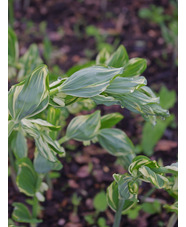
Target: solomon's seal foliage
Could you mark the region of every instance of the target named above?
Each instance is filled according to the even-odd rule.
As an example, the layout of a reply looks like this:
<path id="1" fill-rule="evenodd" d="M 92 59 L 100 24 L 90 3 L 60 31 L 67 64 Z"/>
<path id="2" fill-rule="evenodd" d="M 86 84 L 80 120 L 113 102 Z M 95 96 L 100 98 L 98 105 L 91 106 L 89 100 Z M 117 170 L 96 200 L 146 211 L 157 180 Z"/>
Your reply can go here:
<path id="1" fill-rule="evenodd" d="M 17 50 L 17 39 L 10 29 L 9 34 L 9 39 L 12 49 L 9 53 L 10 65 L 12 68 L 17 62 L 22 65 L 19 74 L 19 79 L 26 76 L 24 80 L 18 84 L 12 86 L 9 92 L 9 143 L 17 162 L 16 162 L 18 169 L 16 182 L 19 190 L 28 196 L 33 197 L 33 214 L 31 214 L 27 207 L 20 203 L 14 203 L 13 219 L 18 222 L 35 223 L 40 222 L 35 211 L 39 201 L 44 201 L 43 191 L 47 190 L 47 186 L 44 182 L 46 174 L 52 170 L 58 170 L 63 168 L 57 156 L 63 157 L 65 154 L 64 148 L 60 145 L 71 139 L 81 141 L 85 144 L 99 142 L 101 146 L 111 154 L 120 159 L 126 169 L 128 167 L 129 174 L 122 175 L 114 174 L 114 182 L 108 187 L 107 196 L 108 204 L 114 211 L 122 213 L 131 207 L 137 200 L 138 188 L 141 181 L 149 182 L 158 188 L 163 188 L 170 191 L 176 195 L 177 166 L 173 165 L 165 167 L 160 167 L 157 163 L 144 156 L 136 156 L 134 151 L 135 149 L 133 143 L 123 131 L 112 127 L 120 121 L 124 117 L 118 113 L 114 113 L 103 116 L 102 117 L 99 110 L 87 115 L 78 116 L 72 119 L 67 127 L 65 135 L 60 139 L 60 131 L 62 127 L 61 122 L 61 112 L 71 110 L 74 104 L 93 107 L 96 105 L 103 104 L 108 106 L 113 105 L 119 105 L 133 112 L 141 114 L 146 120 L 150 120 L 154 125 L 157 116 L 165 117 L 168 116 L 168 111 L 163 109 L 159 104 L 159 99 L 147 85 L 146 79 L 141 75 L 146 68 L 146 60 L 138 58 L 129 59 L 126 49 L 122 45 L 111 55 L 104 50 L 100 52 L 96 60 L 96 65 L 84 68 L 72 73 L 70 76 L 65 75 L 60 79 L 49 84 L 49 73 L 46 65 L 39 65 L 32 71 L 39 59 L 36 46 L 31 46 L 28 52 L 19 60 Z M 27 156 L 26 137 L 32 137 L 35 141 L 36 146 L 33 164 Z M 37 61 L 28 57 L 35 54 Z M 175 204 L 169 207 L 169 209 L 175 210 Z M 167 177 L 167 173 L 172 174 L 174 178 Z"/>

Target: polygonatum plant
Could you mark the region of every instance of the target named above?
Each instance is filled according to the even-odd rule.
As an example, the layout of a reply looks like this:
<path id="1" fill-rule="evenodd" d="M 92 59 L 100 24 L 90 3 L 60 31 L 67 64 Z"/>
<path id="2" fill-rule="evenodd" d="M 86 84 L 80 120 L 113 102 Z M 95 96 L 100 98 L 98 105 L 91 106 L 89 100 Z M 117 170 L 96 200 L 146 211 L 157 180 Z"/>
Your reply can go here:
<path id="1" fill-rule="evenodd" d="M 132 142 L 122 130 L 113 127 L 124 117 L 118 113 L 109 114 L 102 116 L 99 110 L 87 115 L 82 115 L 74 117 L 68 125 L 65 134 L 61 132 L 60 115 L 64 113 L 63 110 L 77 103 L 82 103 L 84 106 L 88 102 L 98 105 L 102 104 L 107 106 L 116 105 L 126 108 L 135 113 L 140 114 L 147 120 L 154 124 L 157 116 L 164 118 L 169 115 L 168 111 L 162 108 L 159 104 L 159 99 L 147 85 L 146 78 L 140 75 L 146 70 L 147 63 L 145 59 L 137 58 L 129 59 L 125 46 L 121 46 L 111 55 L 104 50 L 100 52 L 96 59 L 96 65 L 83 68 L 69 75 L 65 75 L 53 82 L 49 84 L 49 74 L 47 66 L 42 64 L 32 70 L 32 62 L 23 59 L 30 59 L 29 54 L 22 58 L 23 64 L 30 65 L 30 71 L 27 75 L 27 70 L 22 69 L 23 80 L 19 83 L 14 85 L 10 88 L 8 96 L 9 120 L 8 124 L 9 134 L 9 158 L 12 169 L 12 179 L 19 191 L 32 198 L 29 203 L 32 207 L 32 213 L 25 204 L 19 203 L 13 203 L 14 209 L 12 217 L 17 222 L 29 223 L 33 226 L 42 221 L 38 219 L 39 211 L 39 202 L 45 201 L 44 193 L 48 188 L 46 181 L 48 174 L 51 170 L 59 170 L 63 167 L 58 158 L 65 156 L 64 143 L 71 139 L 83 142 L 86 145 L 97 142 L 112 155 L 116 156 L 122 163 L 123 167 L 130 172 L 124 175 L 114 174 L 114 181 L 109 187 L 107 191 L 107 196 L 108 204 L 116 213 L 114 227 L 119 226 L 121 214 L 125 210 L 130 209 L 137 200 L 138 188 L 142 181 L 149 182 L 158 188 L 162 188 L 175 194 L 176 188 L 173 182 L 176 177 L 170 179 L 166 174 L 171 173 L 175 176 L 177 172 L 175 165 L 167 167 L 160 167 L 157 163 L 144 156 L 136 156 L 134 152 L 135 148 Z M 35 149 L 33 162 L 29 159 L 26 138 L 33 138 L 35 142 Z M 10 55 L 12 55 L 11 64 L 17 60 L 14 50 Z"/>

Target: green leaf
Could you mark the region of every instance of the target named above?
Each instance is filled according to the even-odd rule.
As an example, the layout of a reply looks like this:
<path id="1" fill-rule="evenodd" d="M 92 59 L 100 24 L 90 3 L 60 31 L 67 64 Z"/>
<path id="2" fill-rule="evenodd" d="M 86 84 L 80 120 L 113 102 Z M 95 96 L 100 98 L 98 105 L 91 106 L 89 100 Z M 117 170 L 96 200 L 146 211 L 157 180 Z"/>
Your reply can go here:
<path id="1" fill-rule="evenodd" d="M 58 141 L 52 139 L 48 134 L 49 134 L 49 130 L 46 128 L 45 127 L 47 127 L 45 124 L 44 128 L 43 130 L 43 123 L 44 125 L 45 121 L 41 121 L 39 122 L 41 125 L 35 123 L 39 121 L 24 119 L 22 121 L 21 119 L 22 126 L 25 131 L 28 135 L 33 137 L 35 140 L 36 146 L 40 154 L 45 158 L 52 162 L 56 162 L 57 161 L 56 154 L 57 153 L 61 155 L 64 155 L 65 152 L 63 146 L 62 148 L 58 142 Z M 49 123 L 47 123 L 47 125 L 49 124 L 49 128 L 51 124 Z"/>
<path id="2" fill-rule="evenodd" d="M 19 55 L 19 49 L 18 44 L 17 37 L 14 31 L 9 27 L 8 28 L 8 64 L 11 65 L 15 66 L 16 62 L 17 63 Z"/>
<path id="3" fill-rule="evenodd" d="M 39 138 L 35 138 L 36 146 L 38 150 L 38 151 L 40 154 L 41 155 L 46 159 L 52 162 L 56 162 L 57 160 L 56 154 L 45 140 L 43 137 L 43 136 L 42 134 Z"/>
<path id="4" fill-rule="evenodd" d="M 129 58 L 126 50 L 124 46 L 122 45 L 119 46 L 119 47 L 111 56 L 107 61 L 106 63 L 107 65 L 112 67 L 119 68 L 125 65 L 126 65 L 129 60 Z"/>
<path id="5" fill-rule="evenodd" d="M 130 78 L 124 77 L 116 77 L 107 88 L 105 91 L 107 94 L 114 95 L 124 95 L 132 93 L 136 89 L 137 89 L 142 86 L 146 85 L 147 83 L 146 79 L 144 77 L 140 76 L 141 77 L 134 77 Z"/>
<path id="6" fill-rule="evenodd" d="M 60 145 L 57 140 L 55 140 L 51 139 L 49 135 L 48 134 L 43 132 L 42 134 L 43 138 L 45 141 L 46 142 L 48 143 L 49 147 L 51 147 L 52 150 L 61 155 L 65 153 L 65 151 L 63 147 L 61 146 Z"/>
<path id="7" fill-rule="evenodd" d="M 12 87 L 9 92 L 8 103 L 9 107 L 9 111 L 11 115 L 14 120 L 20 120 L 26 117 L 30 117 L 39 113 L 45 109 L 47 107 L 48 103 L 49 88 L 48 79 L 48 71 L 46 66 L 44 65 L 40 65 L 40 66 L 36 68 L 26 80 Z"/>
<path id="8" fill-rule="evenodd" d="M 107 208 L 107 206 L 106 195 L 104 191 L 97 193 L 95 197 L 94 198 L 93 203 L 94 207 L 97 211 L 102 212 L 106 210 Z"/>
<path id="9" fill-rule="evenodd" d="M 143 128 L 142 133 L 142 141 L 141 143 L 144 154 L 151 156 L 153 153 L 153 149 L 154 147 L 161 138 L 163 135 L 165 130 L 168 126 L 174 120 L 174 116 L 172 115 L 169 116 L 171 117 L 166 118 L 164 121 L 160 119 L 157 119 L 157 121 L 156 125 L 153 126 L 149 123 L 151 122 L 146 122 Z"/>
<path id="10" fill-rule="evenodd" d="M 117 105 L 121 105 L 121 102 L 110 96 L 98 95 L 90 98 L 98 105 L 103 104 L 107 106 Z"/>
<path id="11" fill-rule="evenodd" d="M 33 44 L 29 46 L 29 48 L 24 55 L 20 58 L 19 62 L 21 66 L 21 68 L 18 74 L 18 80 L 20 81 L 23 77 L 27 76 L 39 65 L 43 63 L 43 62 L 39 55 L 39 51 L 37 45 L 35 44 Z"/>
<path id="12" fill-rule="evenodd" d="M 165 167 L 169 172 L 174 174 L 178 174 L 178 162 L 174 163 L 170 164 L 172 165 L 166 166 Z"/>
<path id="13" fill-rule="evenodd" d="M 117 99 L 121 101 L 122 105 L 131 111 L 142 115 L 146 120 L 150 120 L 154 125 L 156 122 L 156 116 L 166 117 L 169 115 L 169 111 L 166 110 L 159 106 L 159 98 L 155 96 L 155 95 L 149 87 L 144 86 L 133 92 L 133 93 L 121 96 L 113 96 Z"/>
<path id="14" fill-rule="evenodd" d="M 81 70 L 81 69 L 89 67 L 95 65 L 95 61 L 89 61 L 84 64 L 82 65 L 76 65 L 71 68 L 67 71 L 65 75 L 68 77 L 69 77 L 73 74 L 79 70 Z"/>
<path id="15" fill-rule="evenodd" d="M 15 124 L 14 120 L 9 120 L 8 123 L 8 137 L 9 137 L 14 129 L 16 124 Z"/>
<path id="16" fill-rule="evenodd" d="M 87 223 L 91 225 L 95 224 L 94 223 L 94 219 L 92 215 L 90 214 L 86 215 L 85 214 L 84 218 Z"/>
<path id="17" fill-rule="evenodd" d="M 155 201 L 151 203 L 147 202 L 143 203 L 142 206 L 143 211 L 147 212 L 145 213 L 153 214 L 160 213 L 161 211 L 161 205 L 159 201 L 157 200 L 155 200 Z"/>
<path id="18" fill-rule="evenodd" d="M 139 173 L 139 171 L 138 173 L 140 167 L 145 166 L 155 169 L 159 169 L 160 167 L 156 161 L 155 160 L 153 161 L 149 158 L 145 156 L 141 155 L 139 155 L 135 157 L 130 165 L 128 169 L 129 173 L 134 177 L 138 177 Z"/>
<path id="19" fill-rule="evenodd" d="M 48 128 L 52 130 L 59 130 L 60 126 L 56 126 L 52 124 L 47 121 L 40 119 L 26 119 L 26 121 L 30 121 L 30 122 L 40 126 L 40 127 L 45 129 L 45 131 L 47 127 Z"/>
<path id="20" fill-rule="evenodd" d="M 27 154 L 28 152 L 26 139 L 22 130 L 20 128 L 19 131 L 15 131 L 14 134 L 11 144 L 11 147 L 17 159 L 20 159 L 24 157 L 27 157 Z"/>
<path id="21" fill-rule="evenodd" d="M 99 221 L 97 222 L 99 227 L 109 227 L 106 225 L 106 221 L 105 218 L 101 217 L 97 220 Z"/>
<path id="22" fill-rule="evenodd" d="M 37 174 L 34 170 L 31 160 L 28 158 L 23 158 L 18 161 L 18 172 L 16 180 L 17 185 L 20 191 L 27 195 L 28 196 L 34 196 L 37 189 L 37 183 L 38 179 Z"/>
<path id="23" fill-rule="evenodd" d="M 115 156 L 126 156 L 130 154 L 134 154 L 134 147 L 131 141 L 124 132 L 118 129 L 112 128 L 110 129 L 101 129 L 99 132 L 98 136 L 98 140 L 102 147 L 108 151 L 111 154 Z"/>
<path id="24" fill-rule="evenodd" d="M 112 114 L 108 114 L 101 117 L 101 129 L 106 128 L 110 128 L 117 124 L 119 122 L 124 118 L 123 115 L 122 115 L 119 113 L 110 113 Z"/>
<path id="25" fill-rule="evenodd" d="M 33 223 L 31 224 L 41 223 L 42 221 L 31 217 L 33 216 L 31 215 L 29 210 L 28 209 L 24 204 L 20 203 L 13 203 L 14 209 L 12 216 L 12 217 L 16 222 L 27 223 Z"/>
<path id="26" fill-rule="evenodd" d="M 72 114 L 76 114 L 80 112 L 86 110 L 84 111 L 89 111 L 95 108 L 96 104 L 95 103 L 92 99 L 88 98 L 90 99 L 79 98 L 78 101 L 75 102 L 68 106 L 67 107 L 68 111 Z"/>
<path id="27" fill-rule="evenodd" d="M 70 123 L 67 128 L 66 135 L 67 138 L 70 139 L 74 139 L 80 141 L 84 141 L 93 139 L 96 135 L 97 134 L 100 127 L 100 111 L 95 111 L 93 114 L 81 116 L 75 117 Z"/>
<path id="28" fill-rule="evenodd" d="M 128 61 L 128 62 L 124 67 L 124 71 L 121 76 L 125 77 L 129 77 L 138 76 L 140 75 L 146 70 L 147 66 L 147 61 L 145 59 L 139 58 L 133 58 Z"/>
<path id="29" fill-rule="evenodd" d="M 162 86 L 159 93 L 160 99 L 160 104 L 163 108 L 168 109 L 174 107 L 176 100 L 176 92 L 174 90 L 170 91 L 164 86 Z"/>
<path id="30" fill-rule="evenodd" d="M 32 123 L 30 120 L 31 119 L 22 119 L 21 121 L 21 125 L 25 132 L 30 136 L 34 138 L 39 138 L 40 136 L 40 129 L 42 128 L 38 127 L 37 126 L 37 125 Z"/>
<path id="31" fill-rule="evenodd" d="M 121 74 L 123 72 L 123 68 L 107 68 L 99 66 L 93 66 L 78 71 L 76 72 L 67 79 L 61 86 L 61 91 L 66 94 L 78 97 L 90 97 L 98 95 L 106 89 L 109 84 L 111 79 L 112 79 L 117 75 Z"/>
<path id="32" fill-rule="evenodd" d="M 36 172 L 41 173 L 47 173 L 51 171 L 52 170 L 59 170 L 63 167 L 61 163 L 60 162 L 60 161 L 55 162 L 51 162 L 42 156 L 37 152 L 37 153 L 35 152 L 34 164 L 34 168 Z"/>
<path id="33" fill-rule="evenodd" d="M 162 188 L 169 189 L 171 188 L 171 183 L 170 183 L 168 178 L 162 175 L 167 172 L 163 170 L 167 168 L 164 168 L 160 167 L 156 161 L 153 161 L 148 158 L 149 157 L 143 156 L 142 155 L 134 158 L 128 169 L 129 173 L 134 177 L 137 177 L 146 182 L 150 182 L 151 183 L 158 188 Z"/>
<path id="34" fill-rule="evenodd" d="M 126 215 L 127 215 L 129 219 L 135 220 L 139 215 L 139 211 L 141 210 L 141 205 L 135 204 L 134 206 L 125 212 L 122 213 Z"/>

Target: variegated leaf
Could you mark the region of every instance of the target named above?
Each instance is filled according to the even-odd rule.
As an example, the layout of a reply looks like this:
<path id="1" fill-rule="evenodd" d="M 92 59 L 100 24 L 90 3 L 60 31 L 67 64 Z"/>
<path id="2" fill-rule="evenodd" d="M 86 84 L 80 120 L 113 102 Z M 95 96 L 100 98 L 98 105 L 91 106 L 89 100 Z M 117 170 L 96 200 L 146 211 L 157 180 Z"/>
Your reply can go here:
<path id="1" fill-rule="evenodd" d="M 99 66 L 93 66 L 78 71 L 76 72 L 67 79 L 60 87 L 62 92 L 66 94 L 78 97 L 86 97 L 84 98 L 92 97 L 98 95 L 104 91 L 107 87 L 109 84 L 111 79 L 112 79 L 117 75 L 121 74 L 123 71 L 123 67 L 119 68 L 107 68 Z"/>
<path id="2" fill-rule="evenodd" d="M 98 136 L 98 140 L 102 147 L 108 151 L 111 154 L 115 156 L 126 156 L 130 154 L 134 154 L 134 147 L 131 141 L 124 132 L 118 129 L 112 128 L 110 129 L 101 129 L 99 132 Z"/>
<path id="3" fill-rule="evenodd" d="M 168 179 L 165 177 L 161 175 L 156 173 L 149 168 L 150 167 L 145 166 L 141 166 L 139 169 L 139 171 L 142 175 L 142 179 L 147 182 L 151 182 L 152 184 L 158 188 L 168 188 L 166 189 L 170 188 Z"/>
<path id="4" fill-rule="evenodd" d="M 112 210 L 116 212 L 119 208 L 120 201 L 124 199 L 124 203 L 122 211 L 124 211 L 123 212 L 128 210 L 136 203 L 137 199 L 137 195 L 135 194 L 131 194 L 131 192 L 129 190 L 128 183 L 130 182 L 131 178 L 127 176 L 121 176 L 119 175 L 118 177 L 114 175 L 115 181 L 111 183 L 111 184 L 107 189 L 107 200 L 108 204 Z M 118 175 L 117 173 L 116 175 Z"/>
<path id="5" fill-rule="evenodd" d="M 9 111 L 11 115 L 14 120 L 20 120 L 26 117 L 30 117 L 37 114 L 42 111 L 47 107 L 49 96 L 48 98 L 49 93 L 48 74 L 48 70 L 46 66 L 44 65 L 40 65 L 40 66 L 36 68 L 26 80 L 12 87 L 9 92 L 9 98 L 8 103 L 9 107 Z"/>
<path id="6" fill-rule="evenodd" d="M 12 217 L 16 222 L 25 223 L 29 223 L 34 224 L 43 222 L 41 221 L 43 220 L 39 220 L 35 218 L 33 218 L 29 210 L 24 204 L 20 203 L 14 203 L 12 204 L 14 208 L 12 215 Z M 13 226 L 15 226 L 14 224 Z"/>
<path id="7" fill-rule="evenodd" d="M 102 104 L 108 106 L 117 105 L 121 105 L 121 102 L 120 101 L 115 99 L 115 98 L 111 96 L 98 95 L 90 98 L 98 105 Z"/>
<path id="8" fill-rule="evenodd" d="M 67 128 L 66 135 L 67 139 L 74 139 L 80 141 L 84 141 L 93 139 L 96 135 L 97 134 L 100 127 L 100 111 L 97 111 L 93 113 L 93 114 L 81 116 L 75 117 L 70 123 Z"/>
<path id="9" fill-rule="evenodd" d="M 19 81 L 24 78 L 24 77 L 29 75 L 35 68 L 43 62 L 39 55 L 39 51 L 37 46 L 36 44 L 32 44 L 26 52 L 19 60 L 20 66 L 21 64 L 21 69 L 19 71 L 18 75 L 18 79 Z"/>
<path id="10" fill-rule="evenodd" d="M 147 67 L 147 61 L 145 59 L 139 58 L 134 58 L 130 59 L 124 67 L 124 72 L 122 74 L 123 77 L 129 77 L 138 76 L 142 74 L 145 70 Z"/>
<path id="11" fill-rule="evenodd" d="M 99 53 L 96 58 L 96 65 L 104 64 L 108 59 L 110 56 L 110 55 L 106 48 L 102 49 Z"/>
<path id="12" fill-rule="evenodd" d="M 105 91 L 107 94 L 114 95 L 126 95 L 131 93 L 134 92 L 135 89 L 137 89 L 142 86 L 146 85 L 147 83 L 146 79 L 144 77 L 140 76 L 141 77 L 130 77 L 132 78 L 126 77 L 116 77 L 111 83 Z"/>
<path id="13" fill-rule="evenodd" d="M 129 58 L 126 50 L 124 46 L 122 45 L 120 45 L 118 49 L 114 52 L 106 62 L 106 65 L 117 68 L 121 67 L 126 65 L 129 60 Z"/>
<path id="14" fill-rule="evenodd" d="M 31 160 L 28 158 L 23 158 L 18 161 L 18 172 L 16 180 L 16 183 L 20 191 L 29 196 L 34 196 L 36 191 L 37 191 L 37 185 L 38 177 L 36 172 L 34 171 Z"/>
<path id="15" fill-rule="evenodd" d="M 176 201 L 176 202 L 170 205 L 166 204 L 164 206 L 165 209 L 170 212 L 174 212 L 174 213 L 178 214 L 178 201 Z"/>

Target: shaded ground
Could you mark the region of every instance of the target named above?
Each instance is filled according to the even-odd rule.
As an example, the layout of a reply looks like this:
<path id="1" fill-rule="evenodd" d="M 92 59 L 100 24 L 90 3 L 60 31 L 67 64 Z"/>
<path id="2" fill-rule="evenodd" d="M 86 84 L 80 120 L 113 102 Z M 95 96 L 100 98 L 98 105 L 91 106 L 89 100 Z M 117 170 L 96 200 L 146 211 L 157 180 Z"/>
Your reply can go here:
<path id="1" fill-rule="evenodd" d="M 158 26 L 138 18 L 138 11 L 141 7 L 145 7 L 153 3 L 164 7 L 166 13 L 171 13 L 171 9 L 168 0 L 157 1 L 139 0 L 140 1 L 104 0 L 100 1 L 96 0 L 77 1 L 67 0 L 44 1 L 40 0 L 32 0 L 28 6 L 24 1 L 15 1 L 15 22 L 14 26 L 20 43 L 20 51 L 22 55 L 28 46 L 33 42 L 38 44 L 42 55 L 43 49 L 43 35 L 40 22 L 47 21 L 46 34 L 52 42 L 54 54 L 51 58 L 49 64 L 51 68 L 53 64 L 58 65 L 63 73 L 75 64 L 79 64 L 87 61 L 87 59 L 94 60 L 98 51 L 95 39 L 86 35 L 86 27 L 89 25 L 94 25 L 99 28 L 100 35 L 105 37 L 104 42 L 112 44 L 116 41 L 126 47 L 130 57 L 140 57 L 148 59 L 148 67 L 144 74 L 151 86 L 158 91 L 163 84 L 169 89 L 173 89 L 177 91 L 177 68 L 174 66 L 171 48 L 166 46 Z M 84 215 L 95 212 L 91 201 L 96 193 L 105 189 L 112 182 L 112 173 L 124 173 L 124 169 L 116 164 L 113 164 L 116 159 L 108 154 L 96 144 L 84 148 L 80 143 L 71 142 L 75 146 L 75 150 L 71 150 L 67 148 L 67 157 L 62 160 L 64 167 L 59 178 L 53 180 L 53 190 L 47 193 L 47 199 L 42 205 L 45 209 L 42 213 L 43 223 L 38 225 L 40 227 L 54 227 L 59 226 L 72 227 L 89 226 L 84 219 Z M 135 144 L 139 143 L 142 129 L 141 117 L 137 116 L 132 116 L 127 110 L 116 107 L 99 107 L 103 114 L 113 112 L 121 112 L 126 117 L 116 126 L 126 132 L 127 134 Z M 142 227 L 165 226 L 170 215 L 163 210 L 161 213 L 153 215 L 147 214 L 141 211 L 139 217 L 135 220 L 128 219 L 127 216 L 123 216 L 121 226 L 130 227 L 137 226 Z M 177 160 L 177 148 L 170 148 L 162 152 L 161 147 L 153 155 L 153 159 L 161 158 L 166 166 Z M 20 201 L 24 201 L 24 195 L 16 192 L 12 186 L 11 180 L 9 180 L 9 215 L 11 215 L 12 209 L 11 202 Z M 72 217 L 73 206 L 71 200 L 74 191 L 82 198 L 76 217 Z M 177 129 L 168 128 L 162 139 L 173 141 L 177 141 Z M 153 199 L 155 197 L 171 203 L 173 201 L 166 192 L 158 190 L 152 194 Z M 104 213 L 99 214 L 101 217 L 105 217 L 107 221 L 107 225 L 111 226 L 114 213 L 109 209 Z M 141 189 L 140 194 L 142 195 L 150 189 L 149 185 L 145 184 Z M 177 116 L 177 104 L 171 111 Z M 166 51 L 166 58 L 161 54 Z"/>

